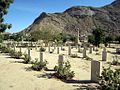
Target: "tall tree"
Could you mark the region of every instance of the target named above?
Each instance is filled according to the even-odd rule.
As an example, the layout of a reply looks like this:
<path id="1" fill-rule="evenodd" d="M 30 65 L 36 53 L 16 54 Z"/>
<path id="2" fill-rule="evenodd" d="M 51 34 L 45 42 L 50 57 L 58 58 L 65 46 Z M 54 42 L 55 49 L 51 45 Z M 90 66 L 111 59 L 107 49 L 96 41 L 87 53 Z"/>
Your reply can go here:
<path id="1" fill-rule="evenodd" d="M 102 43 L 105 35 L 104 34 L 104 30 L 100 28 L 96 28 L 98 29 L 94 29 L 91 36 L 88 37 L 88 42 L 89 42 L 96 46 L 97 47 L 99 47 L 99 44 Z"/>
<path id="2" fill-rule="evenodd" d="M 6 29 L 10 29 L 12 25 L 10 24 L 5 24 L 4 21 L 4 14 L 5 16 L 8 12 L 8 9 L 11 3 L 13 3 L 13 0 L 0 0 L 0 32 L 4 32 Z"/>

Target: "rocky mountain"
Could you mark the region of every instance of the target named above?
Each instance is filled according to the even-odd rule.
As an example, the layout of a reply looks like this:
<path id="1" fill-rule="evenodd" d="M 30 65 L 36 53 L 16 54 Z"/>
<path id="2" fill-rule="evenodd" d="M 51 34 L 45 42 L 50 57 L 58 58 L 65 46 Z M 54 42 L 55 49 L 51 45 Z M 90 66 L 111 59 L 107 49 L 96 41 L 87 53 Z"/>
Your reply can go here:
<path id="1" fill-rule="evenodd" d="M 80 32 L 80 34 L 87 34 L 91 32 L 92 30 L 93 29 L 99 27 L 104 28 L 102 29 L 106 30 L 107 34 L 116 35 L 120 34 L 120 0 L 117 0 L 112 3 L 103 7 L 98 8 L 94 7 L 76 6 L 70 8 L 61 13 L 48 13 L 44 12 L 37 18 L 35 20 L 29 27 L 22 31 L 28 33 L 29 33 L 33 31 L 44 27 L 44 28 L 48 27 L 47 28 L 51 27 L 55 29 L 52 30 L 59 30 L 59 32 L 66 32 L 74 34 L 77 34 L 78 29 Z"/>

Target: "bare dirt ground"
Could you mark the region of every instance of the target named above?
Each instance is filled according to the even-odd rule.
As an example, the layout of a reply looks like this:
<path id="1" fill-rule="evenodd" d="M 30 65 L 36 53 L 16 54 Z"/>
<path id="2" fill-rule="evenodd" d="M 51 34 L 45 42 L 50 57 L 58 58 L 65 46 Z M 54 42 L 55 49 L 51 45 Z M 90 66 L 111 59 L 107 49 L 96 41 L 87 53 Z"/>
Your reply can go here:
<path id="1" fill-rule="evenodd" d="M 69 61 L 70 61 L 71 67 L 71 71 L 72 69 L 75 73 L 74 82 L 68 83 L 63 82 L 57 79 L 53 78 L 50 77 L 49 74 L 55 72 L 53 71 L 34 71 L 29 69 L 29 66 L 30 68 L 31 64 L 24 64 L 19 62 L 24 60 L 21 59 L 14 59 L 9 56 L 5 54 L 0 54 L 0 90 L 83 90 L 85 89 L 80 89 L 80 87 L 83 88 L 88 87 L 93 88 L 97 87 L 95 83 L 89 83 L 83 84 L 82 80 L 83 81 L 87 80 L 88 81 L 92 78 L 90 77 L 91 73 L 91 61 L 83 59 L 84 58 L 72 58 L 67 55 L 68 53 L 68 49 L 67 47 L 63 47 L 65 48 L 65 51 L 61 51 L 60 49 L 60 54 L 65 54 L 65 59 Z M 59 64 L 58 63 L 58 54 L 55 53 L 58 51 L 54 50 L 56 51 L 52 54 L 48 53 L 48 48 L 46 48 L 45 56 L 45 60 L 49 61 L 48 62 L 47 66 L 49 69 L 53 69 L 55 65 Z M 101 55 L 102 48 L 98 50 L 100 51 L 96 52 L 100 54 L 98 55 L 97 56 L 95 51 L 91 54 L 89 54 L 89 50 L 87 50 L 87 56 L 94 59 L 95 60 L 101 61 L 102 56 Z M 108 61 L 109 63 L 112 59 L 113 53 L 111 52 L 115 52 L 115 49 L 113 48 L 107 48 L 108 53 L 109 51 L 108 55 L 107 62 L 106 62 L 102 62 L 103 64 L 103 66 L 107 67 L 109 66 Z M 32 49 L 31 52 L 32 60 L 34 60 L 36 58 L 40 59 L 39 58 L 39 51 L 35 49 Z M 78 56 L 82 57 L 82 53 L 77 53 L 77 49 L 73 48 L 75 49 L 72 49 L 72 54 L 78 54 Z M 27 50 L 26 48 L 22 48 L 22 52 L 24 53 L 26 52 L 27 54 Z M 19 51 L 19 47 L 15 50 Z M 91 89 L 94 90 L 98 90 L 96 89 Z M 119 66 L 116 68 L 120 68 Z"/>

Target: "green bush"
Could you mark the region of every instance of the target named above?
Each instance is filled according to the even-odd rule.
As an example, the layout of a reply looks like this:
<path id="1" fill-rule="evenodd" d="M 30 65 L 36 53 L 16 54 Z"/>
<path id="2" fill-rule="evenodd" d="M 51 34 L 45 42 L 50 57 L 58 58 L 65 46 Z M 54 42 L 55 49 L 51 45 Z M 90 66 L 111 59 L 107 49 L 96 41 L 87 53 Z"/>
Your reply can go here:
<path id="1" fill-rule="evenodd" d="M 9 53 L 10 56 L 14 58 L 19 59 L 21 58 L 22 54 L 21 52 L 18 52 L 4 46 L 0 46 L 1 53 Z"/>
<path id="2" fill-rule="evenodd" d="M 103 90 L 120 90 L 120 69 L 117 69 L 113 70 L 109 68 L 105 69 L 105 67 L 102 72 L 102 74 L 99 78 L 99 84 L 101 85 L 102 89 Z"/>
<path id="3" fill-rule="evenodd" d="M 15 51 L 11 49 L 9 53 L 10 56 L 13 57 L 14 57 L 15 53 Z"/>
<path id="4" fill-rule="evenodd" d="M 120 61 L 119 63 L 120 57 L 116 56 L 113 56 L 113 60 L 111 64 L 114 65 L 120 65 Z"/>
<path id="5" fill-rule="evenodd" d="M 29 54 L 22 54 L 24 55 L 23 59 L 25 64 L 28 64 L 30 62 L 31 58 L 31 57 L 27 55 Z"/>
<path id="6" fill-rule="evenodd" d="M 31 68 L 34 70 L 39 71 L 43 70 L 41 69 L 46 69 L 46 67 L 47 61 L 42 62 L 44 61 L 38 61 L 38 59 L 35 59 L 35 63 L 34 61 Z"/>
<path id="7" fill-rule="evenodd" d="M 14 57 L 14 58 L 19 59 L 22 57 L 22 53 L 18 51 L 19 52 L 15 52 Z"/>
<path id="8" fill-rule="evenodd" d="M 55 66 L 54 69 L 55 71 L 54 76 L 60 79 L 67 80 L 72 79 L 73 78 L 75 73 L 73 73 L 75 72 L 70 70 L 71 66 L 69 61 L 66 62 L 59 66 Z"/>
<path id="9" fill-rule="evenodd" d="M 1 53 L 9 53 L 10 52 L 10 48 L 4 47 L 6 46 L 1 46 L 0 51 L 1 49 Z"/>
<path id="10" fill-rule="evenodd" d="M 10 56 L 14 58 L 19 59 L 22 57 L 22 53 L 18 51 L 19 52 L 12 50 L 10 50 L 9 53 Z"/>

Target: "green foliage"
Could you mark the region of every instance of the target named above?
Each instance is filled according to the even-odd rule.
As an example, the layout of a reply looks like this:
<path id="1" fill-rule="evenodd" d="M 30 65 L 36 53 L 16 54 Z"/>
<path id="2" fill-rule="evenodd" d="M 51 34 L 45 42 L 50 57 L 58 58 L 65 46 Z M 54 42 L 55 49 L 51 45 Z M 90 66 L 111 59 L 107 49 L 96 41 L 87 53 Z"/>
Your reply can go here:
<path id="1" fill-rule="evenodd" d="M 67 40 L 68 41 L 77 42 L 77 37 L 73 35 L 65 33 L 61 33 L 60 36 L 61 34 L 61 39 L 64 44 Z"/>
<path id="2" fill-rule="evenodd" d="M 99 47 L 99 44 L 103 42 L 104 38 L 104 30 L 100 29 L 102 28 L 96 28 L 98 29 L 94 29 L 92 33 L 92 34 L 93 35 L 88 37 L 88 42 L 89 42 L 98 47 Z"/>
<path id="3" fill-rule="evenodd" d="M 31 57 L 27 55 L 29 54 L 23 54 L 24 58 L 23 59 L 25 64 L 28 64 L 30 62 L 31 58 Z"/>
<path id="4" fill-rule="evenodd" d="M 120 36 L 117 36 L 115 39 L 116 42 L 117 40 L 120 44 Z"/>
<path id="5" fill-rule="evenodd" d="M 0 33 L 0 43 L 4 42 L 3 41 L 3 35 L 4 34 Z"/>
<path id="6" fill-rule="evenodd" d="M 70 70 L 71 66 L 69 61 L 66 62 L 59 66 L 55 66 L 54 70 L 55 70 L 54 76 L 60 79 L 67 80 L 72 79 L 73 78 L 75 73 L 73 73 L 75 72 Z"/>
<path id="7" fill-rule="evenodd" d="M 10 35 L 12 34 L 9 33 L 5 33 L 3 34 L 4 40 L 9 40 L 10 39 Z"/>
<path id="8" fill-rule="evenodd" d="M 19 52 L 15 52 L 14 57 L 14 58 L 19 59 L 22 57 L 22 53 L 18 51 Z"/>
<path id="9" fill-rule="evenodd" d="M 22 41 L 22 34 L 20 33 L 12 33 L 14 34 L 10 35 L 10 39 L 11 39 L 15 41 Z"/>
<path id="10" fill-rule="evenodd" d="M 19 52 L 12 50 L 10 50 L 9 53 L 10 56 L 14 58 L 19 59 L 22 57 L 22 53 L 18 51 Z"/>
<path id="11" fill-rule="evenodd" d="M 113 60 L 111 64 L 114 65 L 120 65 L 120 57 L 116 55 L 114 57 L 113 55 Z"/>
<path id="12" fill-rule="evenodd" d="M 111 36 L 106 36 L 103 41 L 103 42 L 106 48 L 108 45 L 108 43 L 111 44 L 109 43 L 113 41 L 113 37 Z"/>
<path id="13" fill-rule="evenodd" d="M 16 56 L 15 55 L 15 51 L 14 50 L 10 50 L 9 55 L 12 57 Z"/>
<path id="14" fill-rule="evenodd" d="M 32 63 L 32 67 L 31 67 L 33 70 L 40 71 L 43 69 L 47 69 L 46 68 L 47 61 L 42 62 L 44 61 L 38 61 L 38 59 L 35 59 L 35 62 Z"/>
<path id="15" fill-rule="evenodd" d="M 88 42 L 92 44 L 96 41 L 93 40 L 95 40 L 93 35 L 89 35 L 88 38 Z"/>
<path id="16" fill-rule="evenodd" d="M 56 28 L 52 26 L 50 26 L 49 25 L 45 28 L 43 27 L 39 29 L 32 32 L 31 33 L 30 35 L 31 37 L 30 36 L 31 40 L 30 38 L 31 41 L 44 40 L 45 43 L 47 43 L 51 41 L 54 41 L 58 44 L 65 43 L 67 40 L 76 42 L 77 40 L 76 36 L 74 36 L 70 34 L 65 33 L 61 33 L 54 29 Z"/>
<path id="17" fill-rule="evenodd" d="M 45 43 L 48 43 L 49 41 L 53 41 L 54 37 L 55 37 L 59 34 L 59 30 L 56 29 L 58 28 L 52 25 L 47 25 L 44 27 L 40 27 L 42 28 L 37 29 L 30 33 L 31 38 L 30 36 L 31 40 L 31 41 L 44 40 Z"/>
<path id="18" fill-rule="evenodd" d="M 1 53 L 9 53 L 10 51 L 10 49 L 4 46 L 0 46 L 0 49 Z"/>
<path id="19" fill-rule="evenodd" d="M 105 69 L 105 67 L 102 72 L 102 74 L 99 78 L 99 84 L 101 85 L 102 89 L 103 90 L 120 90 L 120 69 L 113 70 L 110 68 Z"/>
<path id="20" fill-rule="evenodd" d="M 1 53 L 9 53 L 10 56 L 17 59 L 20 59 L 22 55 L 22 53 L 20 52 L 15 51 L 7 47 L 3 46 L 0 47 Z"/>
<path id="21" fill-rule="evenodd" d="M 3 19 L 4 15 L 8 14 L 7 13 L 7 10 L 12 2 L 14 1 L 12 0 L 0 0 L 0 32 L 2 32 L 6 30 L 7 28 L 10 29 L 11 27 L 11 23 L 9 26 L 9 24 L 5 24 L 3 23 L 4 21 L 4 17 Z"/>

